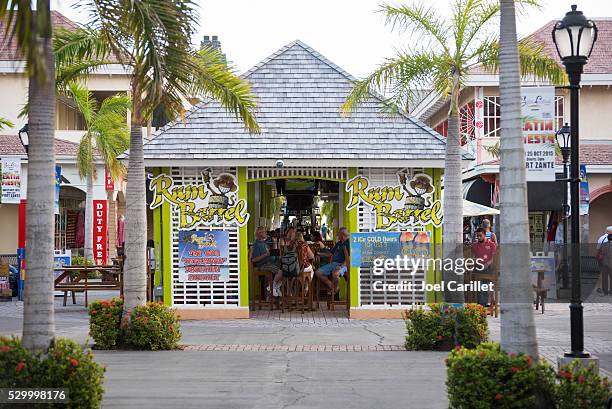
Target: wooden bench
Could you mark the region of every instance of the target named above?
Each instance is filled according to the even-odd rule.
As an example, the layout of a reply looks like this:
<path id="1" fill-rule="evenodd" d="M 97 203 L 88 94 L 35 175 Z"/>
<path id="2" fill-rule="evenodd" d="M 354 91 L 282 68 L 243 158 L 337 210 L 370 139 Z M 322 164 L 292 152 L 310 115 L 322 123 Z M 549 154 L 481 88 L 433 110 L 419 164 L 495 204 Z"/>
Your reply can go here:
<path id="1" fill-rule="evenodd" d="M 67 294 L 70 290 L 72 296 L 73 304 L 76 304 L 75 295 L 76 292 L 83 292 L 85 297 L 85 306 L 88 306 L 88 291 L 105 291 L 118 290 L 120 297 L 123 297 L 123 284 L 122 273 L 117 266 L 71 266 L 57 269 L 55 271 L 61 271 L 60 275 L 54 280 L 54 290 L 63 292 L 63 305 L 66 306 L 67 298 Z M 93 271 L 99 271 L 104 279 L 100 281 L 90 281 L 88 274 Z"/>

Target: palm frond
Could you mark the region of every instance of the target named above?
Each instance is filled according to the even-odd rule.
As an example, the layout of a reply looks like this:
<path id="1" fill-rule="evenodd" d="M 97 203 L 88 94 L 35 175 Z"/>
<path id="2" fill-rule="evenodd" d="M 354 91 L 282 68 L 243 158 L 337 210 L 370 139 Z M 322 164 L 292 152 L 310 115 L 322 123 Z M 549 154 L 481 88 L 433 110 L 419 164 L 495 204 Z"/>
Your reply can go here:
<path id="1" fill-rule="evenodd" d="M 397 27 L 400 31 L 410 31 L 422 39 L 433 39 L 441 49 L 449 55 L 452 55 L 448 45 L 449 35 L 452 31 L 450 26 L 440 17 L 438 12 L 432 7 L 428 7 L 421 3 L 416 2 L 409 6 L 405 5 L 395 6 L 385 3 L 381 4 L 380 11 L 386 15 L 386 23 L 391 25 L 393 30 Z"/>
<path id="2" fill-rule="evenodd" d="M 254 134 L 260 131 L 254 113 L 257 106 L 257 100 L 252 91 L 251 84 L 246 80 L 234 73 L 232 67 L 228 65 L 220 52 L 212 48 L 204 48 L 195 54 L 193 58 L 196 69 L 193 73 L 190 92 L 197 96 L 211 97 L 221 104 L 224 108 L 233 113 L 243 122 L 246 129 Z"/>
<path id="3" fill-rule="evenodd" d="M 67 95 L 73 100 L 76 105 L 78 110 L 83 116 L 88 127 L 93 122 L 97 105 L 96 101 L 90 91 L 79 83 L 73 82 L 68 84 Z"/>
<path id="4" fill-rule="evenodd" d="M 95 177 L 95 169 L 94 154 L 93 145 L 90 132 L 86 132 L 80 140 L 77 152 L 77 168 L 81 179 L 84 179 L 90 176 Z"/>
<path id="5" fill-rule="evenodd" d="M 355 81 L 352 89 L 340 109 L 343 115 L 348 116 L 359 105 L 363 103 L 374 94 L 386 95 L 390 91 L 393 95 L 394 103 L 405 108 L 415 96 L 414 91 L 431 85 L 431 81 L 436 71 L 436 66 L 442 63 L 443 59 L 432 53 L 421 53 L 416 55 L 400 54 L 394 59 L 389 60 L 364 79 Z"/>
<path id="6" fill-rule="evenodd" d="M 9 128 L 13 128 L 14 126 L 14 124 L 10 121 L 7 119 L 0 117 L 0 130 L 3 130 Z"/>

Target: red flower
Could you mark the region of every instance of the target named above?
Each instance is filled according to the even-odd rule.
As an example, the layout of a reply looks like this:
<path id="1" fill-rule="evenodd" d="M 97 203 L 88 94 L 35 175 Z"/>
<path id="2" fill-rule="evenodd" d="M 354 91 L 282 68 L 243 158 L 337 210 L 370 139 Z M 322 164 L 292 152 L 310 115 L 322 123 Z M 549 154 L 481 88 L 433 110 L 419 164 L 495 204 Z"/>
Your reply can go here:
<path id="1" fill-rule="evenodd" d="M 174 331 L 174 329 L 173 325 L 171 325 L 168 327 L 170 331 Z"/>
<path id="2" fill-rule="evenodd" d="M 440 341 L 444 339 L 444 336 L 440 335 L 437 335 L 436 338 L 437 341 Z"/>
<path id="3" fill-rule="evenodd" d="M 532 365 L 533 361 L 532 357 L 531 356 L 527 356 L 526 359 L 526 364 L 528 367 Z"/>
<path id="4" fill-rule="evenodd" d="M 499 393 L 498 392 L 495 396 L 495 400 L 498 401 L 502 399 L 503 398 L 503 394 Z"/>
<path id="5" fill-rule="evenodd" d="M 461 349 L 461 347 L 459 346 L 455 346 L 455 351 L 460 351 Z"/>
<path id="6" fill-rule="evenodd" d="M 77 360 L 73 358 L 71 359 L 70 360 L 70 364 L 74 367 L 78 366 L 78 362 L 79 364 L 78 360 Z"/>
<path id="7" fill-rule="evenodd" d="M 482 358 L 485 358 L 486 354 L 486 352 L 484 351 L 480 351 L 479 355 L 481 359 Z"/>
<path id="8" fill-rule="evenodd" d="M 517 354 L 515 353 L 511 353 L 508 355 L 512 358 L 518 357 L 517 356 Z"/>
<path id="9" fill-rule="evenodd" d="M 6 345 L 3 345 L 0 349 L 1 352 L 6 353 L 10 352 L 11 349 L 10 346 Z"/>
<path id="10" fill-rule="evenodd" d="M 511 372 L 514 373 L 520 372 L 520 368 L 516 367 L 511 367 Z"/>
<path id="11" fill-rule="evenodd" d="M 571 372 L 567 371 L 559 371 L 559 377 L 568 380 L 572 380 L 573 376 Z"/>
<path id="12" fill-rule="evenodd" d="M 26 366 L 25 362 L 22 361 L 18 363 L 15 368 L 15 371 L 18 373 L 26 367 Z"/>
<path id="13" fill-rule="evenodd" d="M 578 382 L 579 384 L 583 384 L 585 381 L 585 377 L 581 375 L 581 376 L 578 377 Z"/>
<path id="14" fill-rule="evenodd" d="M 112 314 L 108 313 L 103 317 L 107 318 L 111 318 L 112 316 Z"/>
<path id="15" fill-rule="evenodd" d="M 97 312 L 97 310 L 91 310 L 91 315 L 95 315 Z"/>

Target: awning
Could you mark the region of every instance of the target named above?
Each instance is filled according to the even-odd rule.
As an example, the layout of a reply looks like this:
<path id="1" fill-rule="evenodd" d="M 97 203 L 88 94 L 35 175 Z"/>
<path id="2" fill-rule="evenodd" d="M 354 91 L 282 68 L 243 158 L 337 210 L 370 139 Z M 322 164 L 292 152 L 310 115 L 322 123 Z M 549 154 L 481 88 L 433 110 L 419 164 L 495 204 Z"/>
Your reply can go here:
<path id="1" fill-rule="evenodd" d="M 463 216 L 468 217 L 488 215 L 495 215 L 500 214 L 499 210 L 463 199 Z"/>

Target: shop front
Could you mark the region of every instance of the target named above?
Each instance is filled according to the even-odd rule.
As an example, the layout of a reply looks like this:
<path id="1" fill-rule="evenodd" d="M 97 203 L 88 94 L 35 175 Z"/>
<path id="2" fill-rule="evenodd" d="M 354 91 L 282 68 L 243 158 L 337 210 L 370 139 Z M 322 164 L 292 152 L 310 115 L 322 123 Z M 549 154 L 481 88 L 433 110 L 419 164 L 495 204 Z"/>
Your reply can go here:
<path id="1" fill-rule="evenodd" d="M 401 283 L 436 283 L 442 278 L 433 266 L 416 271 L 398 270 L 373 271 L 372 258 L 394 251 L 436 258 L 442 240 L 441 181 L 445 147 L 441 137 L 423 124 L 406 116 L 390 118 L 381 113 L 382 101 L 374 96 L 348 117 L 341 116 L 339 108 L 351 87 L 352 77 L 308 46 L 296 41 L 283 48 L 245 74 L 259 99 L 258 118 L 262 133 L 249 135 L 236 119 L 213 102 L 198 104 L 180 121 L 166 125 L 145 146 L 145 164 L 148 170 L 156 264 L 160 273 L 156 277 L 157 285 L 163 288 L 163 302 L 176 308 L 182 319 L 248 318 L 251 299 L 249 249 L 259 225 L 270 231 L 290 224 L 304 231 L 324 229 L 329 239 L 336 239 L 339 227 L 346 227 L 351 235 L 351 252 L 358 248 L 359 252 L 351 255 L 348 285 L 341 279 L 341 296 L 349 298 L 351 318 L 399 317 L 406 307 L 442 300 L 439 293 L 405 285 L 400 291 L 387 289 Z"/>

